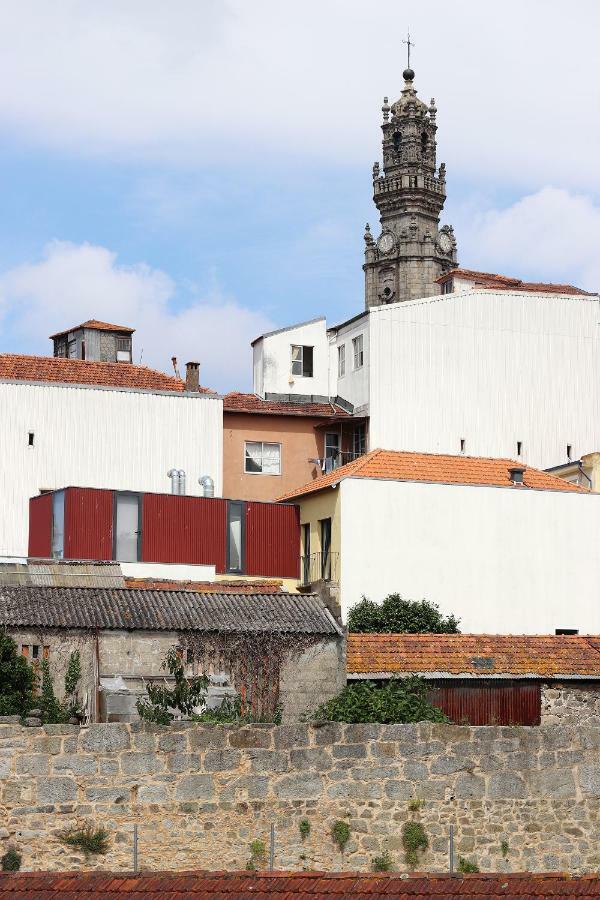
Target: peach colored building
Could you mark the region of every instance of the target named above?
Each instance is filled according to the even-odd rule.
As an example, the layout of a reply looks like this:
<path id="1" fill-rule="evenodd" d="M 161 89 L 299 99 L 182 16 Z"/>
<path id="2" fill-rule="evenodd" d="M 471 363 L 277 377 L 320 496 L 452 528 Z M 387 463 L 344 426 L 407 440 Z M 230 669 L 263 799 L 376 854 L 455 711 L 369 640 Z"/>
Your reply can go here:
<path id="1" fill-rule="evenodd" d="M 286 400 L 264 400 L 256 395 L 233 392 L 223 398 L 223 495 L 228 498 L 268 501 L 303 485 L 333 468 L 350 461 L 366 452 L 367 427 L 365 418 L 352 416 L 347 410 L 333 402 L 297 402 Z"/>

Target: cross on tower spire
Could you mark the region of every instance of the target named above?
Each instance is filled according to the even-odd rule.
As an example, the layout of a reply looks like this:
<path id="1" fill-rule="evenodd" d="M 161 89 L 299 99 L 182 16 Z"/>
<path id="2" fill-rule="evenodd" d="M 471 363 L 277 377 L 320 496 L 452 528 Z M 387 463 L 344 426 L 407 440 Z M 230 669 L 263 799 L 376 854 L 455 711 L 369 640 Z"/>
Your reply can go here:
<path id="1" fill-rule="evenodd" d="M 411 41 L 410 37 L 410 33 L 408 30 L 407 35 L 407 40 L 403 40 L 402 42 L 407 45 L 407 68 L 411 69 L 410 68 L 410 59 L 411 47 L 417 46 Z"/>

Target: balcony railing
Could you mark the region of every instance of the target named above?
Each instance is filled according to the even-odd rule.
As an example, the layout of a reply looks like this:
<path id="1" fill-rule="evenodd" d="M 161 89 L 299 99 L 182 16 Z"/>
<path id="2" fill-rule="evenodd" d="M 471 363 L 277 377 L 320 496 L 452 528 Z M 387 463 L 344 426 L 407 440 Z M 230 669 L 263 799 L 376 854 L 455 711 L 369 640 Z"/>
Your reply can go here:
<path id="1" fill-rule="evenodd" d="M 339 449 L 324 459 L 319 459 L 318 462 L 324 474 L 330 472 L 356 459 L 365 454 L 352 451 L 339 451 Z"/>
<path id="2" fill-rule="evenodd" d="M 308 586 L 319 581 L 334 582 L 338 582 L 339 553 L 330 552 L 326 553 L 319 552 L 307 555 L 301 557 L 301 582 L 303 586 Z"/>

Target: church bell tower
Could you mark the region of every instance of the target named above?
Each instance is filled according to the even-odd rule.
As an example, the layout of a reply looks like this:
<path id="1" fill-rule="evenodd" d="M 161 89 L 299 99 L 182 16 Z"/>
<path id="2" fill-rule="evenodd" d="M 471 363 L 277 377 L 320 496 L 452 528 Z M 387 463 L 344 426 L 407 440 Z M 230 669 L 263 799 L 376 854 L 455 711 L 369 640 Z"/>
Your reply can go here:
<path id="1" fill-rule="evenodd" d="M 456 244 L 452 226 L 438 224 L 446 196 L 444 162 L 436 169 L 436 108 L 433 98 L 429 106 L 419 99 L 413 85 L 414 74 L 410 66 L 403 72 L 404 86 L 400 98 L 390 106 L 386 97 L 383 106 L 383 172 L 378 161 L 373 166 L 373 198 L 380 215 L 381 231 L 375 240 L 367 224 L 365 232 L 365 308 L 422 297 L 432 296 L 441 293 L 436 279 L 457 265 Z"/>

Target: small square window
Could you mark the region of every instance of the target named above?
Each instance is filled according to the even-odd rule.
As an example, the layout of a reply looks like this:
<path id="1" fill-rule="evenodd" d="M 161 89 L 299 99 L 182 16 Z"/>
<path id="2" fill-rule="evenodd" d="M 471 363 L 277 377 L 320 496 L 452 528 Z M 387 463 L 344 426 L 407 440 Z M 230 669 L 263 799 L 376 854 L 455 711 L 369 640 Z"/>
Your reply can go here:
<path id="1" fill-rule="evenodd" d="M 244 470 L 247 474 L 256 474 L 277 475 L 281 475 L 281 444 L 277 443 L 255 442 L 245 442 L 245 447 Z"/>
<path id="2" fill-rule="evenodd" d="M 345 344 L 341 344 L 343 345 L 338 346 L 338 377 L 344 377 L 345 373 Z"/>
<path id="3" fill-rule="evenodd" d="M 116 357 L 117 361 L 127 362 L 131 362 L 131 338 L 117 337 L 116 340 Z"/>
<path id="4" fill-rule="evenodd" d="M 353 365 L 355 370 L 361 368 L 364 363 L 363 336 L 362 334 L 352 339 L 353 349 Z"/>

